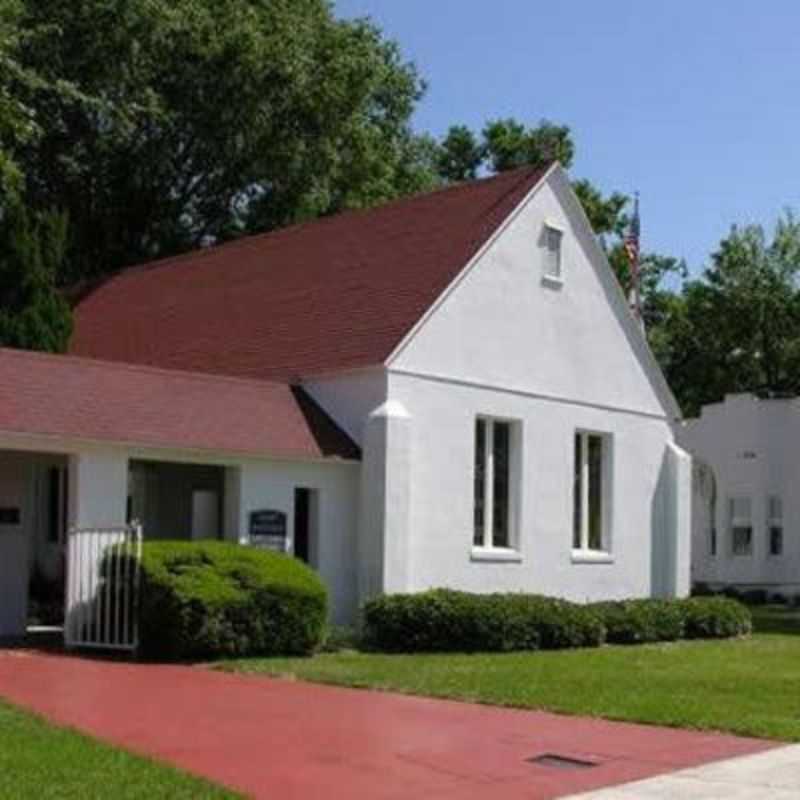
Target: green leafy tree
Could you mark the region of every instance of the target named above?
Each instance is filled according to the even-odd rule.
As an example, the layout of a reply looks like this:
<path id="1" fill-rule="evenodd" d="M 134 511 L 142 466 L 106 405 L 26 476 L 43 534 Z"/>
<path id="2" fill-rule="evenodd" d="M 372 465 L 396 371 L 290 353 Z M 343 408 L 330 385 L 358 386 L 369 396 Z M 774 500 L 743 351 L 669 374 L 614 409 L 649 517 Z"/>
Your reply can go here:
<path id="1" fill-rule="evenodd" d="M 463 125 L 455 125 L 450 127 L 447 133 L 439 145 L 439 150 L 435 165 L 439 175 L 445 182 L 457 182 L 475 179 L 485 158 L 485 150 L 483 145 L 469 128 Z"/>
<path id="2" fill-rule="evenodd" d="M 412 65 L 402 60 L 398 47 L 367 21 L 337 21 L 327 0 L 22 0 L 20 29 L 37 33 L 22 40 L 20 66 L 43 78 L 43 88 L 31 92 L 27 102 L 43 132 L 14 155 L 26 178 L 26 200 L 34 209 L 63 208 L 69 214 L 70 232 L 65 281 L 93 278 L 130 263 L 195 247 L 207 241 L 275 227 L 347 208 L 370 205 L 436 184 L 429 143 L 412 134 L 408 120 L 425 86 Z M 58 81 L 76 87 L 76 94 L 56 93 L 47 88 Z"/>
<path id="3" fill-rule="evenodd" d="M 800 223 L 788 212 L 778 222 L 771 240 L 760 226 L 734 227 L 713 255 L 710 264 L 700 279 L 688 282 L 681 293 L 667 298 L 660 318 L 650 331 L 653 348 L 685 413 L 694 416 L 703 404 L 720 400 L 727 393 L 750 391 L 758 393 L 800 393 L 800 293 L 797 288 L 800 271 Z"/>
<path id="4" fill-rule="evenodd" d="M 512 118 L 488 122 L 483 131 L 486 153 L 490 169 L 495 172 L 500 172 L 526 165 L 540 166 L 557 159 L 566 169 L 570 166 L 574 157 L 574 146 L 569 128 L 565 126 L 558 126 L 544 119 L 537 127 L 528 127 Z"/>
<path id="5" fill-rule="evenodd" d="M 63 214 L 52 213 L 32 215 L 19 202 L 10 202 L 5 205 L 0 223 L 0 345 L 28 349 L 58 352 L 66 349 L 72 326 L 69 306 L 56 285 L 56 277 L 63 257 L 66 240 L 66 220 Z"/>

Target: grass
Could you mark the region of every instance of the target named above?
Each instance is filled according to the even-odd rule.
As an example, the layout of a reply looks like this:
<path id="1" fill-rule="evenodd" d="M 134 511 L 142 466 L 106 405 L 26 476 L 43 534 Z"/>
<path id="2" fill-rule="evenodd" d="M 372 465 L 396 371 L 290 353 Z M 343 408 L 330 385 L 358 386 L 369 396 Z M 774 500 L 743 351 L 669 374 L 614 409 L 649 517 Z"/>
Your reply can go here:
<path id="1" fill-rule="evenodd" d="M 52 726 L 40 718 L 0 702 L 0 798 L 48 800 L 55 797 L 59 800 L 103 798 L 112 797 L 116 800 L 149 799 L 219 800 L 240 797 L 200 779 L 104 744 L 72 731 Z"/>
<path id="2" fill-rule="evenodd" d="M 753 609 L 756 632 L 751 638 L 728 641 L 684 642 L 658 645 L 528 653 L 391 655 L 350 651 L 319 655 L 313 658 L 253 659 L 221 664 L 220 669 L 289 677 L 316 682 L 486 703 L 688 728 L 721 731 L 789 741 L 800 741 L 800 610 L 769 606 Z"/>

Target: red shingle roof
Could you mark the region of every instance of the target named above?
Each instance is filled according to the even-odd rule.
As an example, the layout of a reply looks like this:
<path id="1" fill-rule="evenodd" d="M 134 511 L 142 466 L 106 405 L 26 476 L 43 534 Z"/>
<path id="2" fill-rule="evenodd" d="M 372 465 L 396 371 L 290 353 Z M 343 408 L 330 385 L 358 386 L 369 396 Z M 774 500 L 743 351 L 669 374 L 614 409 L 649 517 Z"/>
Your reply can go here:
<path id="1" fill-rule="evenodd" d="M 100 286 L 78 305 L 71 351 L 78 355 L 179 369 L 287 381 L 316 373 L 382 364 L 483 244 L 548 170 L 527 168 L 399 201 L 369 211 L 351 212 L 123 271 Z"/>
<path id="2" fill-rule="evenodd" d="M 0 348 L 0 431 L 12 433 L 180 449 L 197 449 L 297 459 L 316 459 L 326 457 L 359 458 L 358 448 L 303 391 L 284 384 L 181 372 L 64 356 L 63 357 Z"/>

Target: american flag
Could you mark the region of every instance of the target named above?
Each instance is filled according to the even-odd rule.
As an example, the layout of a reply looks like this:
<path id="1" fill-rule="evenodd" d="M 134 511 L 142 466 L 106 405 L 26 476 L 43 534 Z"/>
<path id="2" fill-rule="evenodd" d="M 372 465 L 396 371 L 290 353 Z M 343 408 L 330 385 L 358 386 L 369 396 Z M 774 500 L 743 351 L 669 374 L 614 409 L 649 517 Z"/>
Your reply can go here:
<path id="1" fill-rule="evenodd" d="M 637 191 L 634 201 L 634 212 L 630 220 L 627 231 L 623 240 L 623 246 L 629 262 L 631 279 L 630 292 L 630 302 L 633 312 L 641 320 L 640 273 L 640 235 L 641 227 L 639 207 L 639 196 Z"/>

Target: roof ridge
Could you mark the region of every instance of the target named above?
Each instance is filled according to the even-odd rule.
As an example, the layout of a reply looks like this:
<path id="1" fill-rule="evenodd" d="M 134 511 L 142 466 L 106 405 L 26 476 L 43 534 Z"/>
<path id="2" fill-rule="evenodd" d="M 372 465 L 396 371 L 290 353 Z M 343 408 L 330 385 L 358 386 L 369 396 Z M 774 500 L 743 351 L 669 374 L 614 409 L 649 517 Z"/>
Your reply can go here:
<path id="1" fill-rule="evenodd" d="M 290 388 L 296 384 L 285 381 L 256 378 L 248 378 L 222 373 L 216 373 L 193 370 L 165 368 L 152 365 L 75 355 L 68 353 L 55 353 L 6 347 L 0 347 L 0 356 L 9 355 L 13 357 L 74 363 L 82 363 L 90 366 L 109 367 L 128 371 L 175 376 L 185 378 L 201 380 L 212 379 L 216 381 L 236 384 Z"/>
<path id="2" fill-rule="evenodd" d="M 346 209 L 331 215 L 305 220 L 269 230 L 245 235 L 231 240 L 144 262 L 123 267 L 99 281 L 97 285 L 88 289 L 88 295 L 107 282 L 130 274 L 169 267 L 177 263 L 218 254 L 220 251 L 252 246 L 268 238 L 276 238 L 297 233 L 312 227 L 321 227 L 348 218 L 365 215 L 402 206 L 411 205 L 426 199 L 444 194 L 467 191 L 484 186 L 489 183 L 503 180 L 511 182 L 512 176 L 519 176 L 519 181 L 513 181 L 511 188 L 493 204 L 492 209 L 531 175 L 544 175 L 555 162 L 551 162 L 539 167 L 527 165 L 480 178 L 441 186 L 430 190 L 396 198 L 374 206 Z"/>

